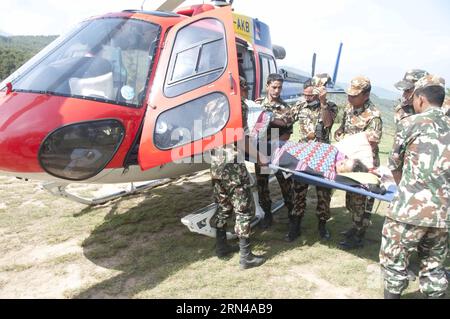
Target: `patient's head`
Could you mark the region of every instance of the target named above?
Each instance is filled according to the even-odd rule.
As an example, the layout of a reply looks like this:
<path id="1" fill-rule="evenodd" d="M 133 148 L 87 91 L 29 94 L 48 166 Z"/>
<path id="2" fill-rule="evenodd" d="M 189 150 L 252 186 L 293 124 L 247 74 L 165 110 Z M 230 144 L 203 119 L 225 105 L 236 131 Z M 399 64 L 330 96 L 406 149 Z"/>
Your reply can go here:
<path id="1" fill-rule="evenodd" d="M 368 170 L 367 166 L 363 164 L 361 160 L 357 159 L 351 159 L 347 158 L 343 160 L 341 160 L 336 162 L 336 171 L 339 175 L 339 173 L 360 172 L 368 172 Z"/>

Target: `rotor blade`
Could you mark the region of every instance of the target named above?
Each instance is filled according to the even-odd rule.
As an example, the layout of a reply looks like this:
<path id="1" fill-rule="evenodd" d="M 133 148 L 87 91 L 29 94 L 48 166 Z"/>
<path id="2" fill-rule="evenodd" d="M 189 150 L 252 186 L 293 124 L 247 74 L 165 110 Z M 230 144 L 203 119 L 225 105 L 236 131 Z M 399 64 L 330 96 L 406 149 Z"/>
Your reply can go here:
<path id="1" fill-rule="evenodd" d="M 312 61 L 312 65 L 311 78 L 314 77 L 315 73 L 316 63 L 316 58 L 317 56 L 315 52 L 313 55 Z"/>
<path id="2" fill-rule="evenodd" d="M 336 62 L 333 77 L 333 83 L 336 84 L 337 77 L 338 73 L 339 65 L 342 49 L 343 43 L 340 43 L 340 44 L 339 48 Z"/>
<path id="3" fill-rule="evenodd" d="M 156 10 L 161 11 L 171 11 L 173 10 L 186 1 L 184 0 L 167 0 L 159 6 Z"/>

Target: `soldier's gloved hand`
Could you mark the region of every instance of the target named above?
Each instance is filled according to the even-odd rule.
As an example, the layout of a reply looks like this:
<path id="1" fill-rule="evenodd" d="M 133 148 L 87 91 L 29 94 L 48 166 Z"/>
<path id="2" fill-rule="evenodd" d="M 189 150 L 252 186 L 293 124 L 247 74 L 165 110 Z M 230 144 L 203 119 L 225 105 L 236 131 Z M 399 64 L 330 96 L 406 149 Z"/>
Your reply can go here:
<path id="1" fill-rule="evenodd" d="M 317 123 L 315 130 L 315 137 L 318 141 L 322 140 L 323 136 L 323 127 L 324 127 L 322 122 L 318 122 L 320 123 Z"/>

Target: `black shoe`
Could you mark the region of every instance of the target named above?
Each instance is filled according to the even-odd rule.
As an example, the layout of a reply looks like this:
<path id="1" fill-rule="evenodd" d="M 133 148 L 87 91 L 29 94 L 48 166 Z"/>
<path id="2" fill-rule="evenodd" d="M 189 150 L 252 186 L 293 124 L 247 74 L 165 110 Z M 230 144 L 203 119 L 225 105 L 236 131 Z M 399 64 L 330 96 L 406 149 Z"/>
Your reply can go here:
<path id="1" fill-rule="evenodd" d="M 355 236 L 351 236 L 353 237 L 347 238 L 343 241 L 340 242 L 339 245 L 340 248 L 346 250 L 350 250 L 354 249 L 361 248 L 364 246 L 363 239 L 359 237 Z"/>
<path id="2" fill-rule="evenodd" d="M 352 227 L 348 230 L 340 233 L 342 235 L 346 238 L 348 238 L 352 237 L 357 233 L 357 229 Z"/>
<path id="3" fill-rule="evenodd" d="M 260 228 L 263 229 L 267 229 L 272 226 L 273 220 L 273 216 L 271 212 L 269 213 L 265 213 L 264 217 L 259 223 Z"/>
<path id="4" fill-rule="evenodd" d="M 289 232 L 285 235 L 284 240 L 288 242 L 292 242 L 296 239 L 301 235 L 301 220 L 300 216 L 289 216 Z"/>
<path id="5" fill-rule="evenodd" d="M 384 299 L 400 299 L 400 294 L 397 294 L 389 292 L 387 289 L 384 289 Z"/>
<path id="6" fill-rule="evenodd" d="M 247 269 L 255 267 L 262 265 L 265 261 L 265 257 L 255 255 L 251 252 L 250 247 L 250 242 L 248 238 L 241 238 L 240 240 L 239 238 L 240 258 L 240 269 Z"/>
<path id="7" fill-rule="evenodd" d="M 331 236 L 329 232 L 326 227 L 326 221 L 324 220 L 319 220 L 318 231 L 319 229 L 319 234 L 321 238 L 322 239 L 326 240 L 330 240 L 331 238 Z"/>
<path id="8" fill-rule="evenodd" d="M 296 240 L 297 238 L 301 236 L 301 232 L 299 231 L 295 233 L 288 232 L 285 236 L 284 239 L 286 242 L 292 242 Z"/>
<path id="9" fill-rule="evenodd" d="M 227 230 L 218 228 L 217 230 L 216 228 L 216 255 L 220 258 L 226 257 L 231 254 L 239 251 L 239 247 L 238 246 L 234 246 L 228 245 L 226 237 L 226 231 Z"/>

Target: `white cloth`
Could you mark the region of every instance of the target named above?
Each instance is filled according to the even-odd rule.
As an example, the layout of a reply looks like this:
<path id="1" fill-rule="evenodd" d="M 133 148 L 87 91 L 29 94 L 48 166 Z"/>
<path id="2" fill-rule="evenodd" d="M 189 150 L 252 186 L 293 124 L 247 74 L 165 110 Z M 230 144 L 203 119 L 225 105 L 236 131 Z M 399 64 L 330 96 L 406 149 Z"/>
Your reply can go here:
<path id="1" fill-rule="evenodd" d="M 342 140 L 335 144 L 339 151 L 345 154 L 348 158 L 353 159 L 358 159 L 369 169 L 374 168 L 373 162 L 372 149 L 370 145 L 365 132 L 355 134 L 351 135 L 346 135 Z"/>

